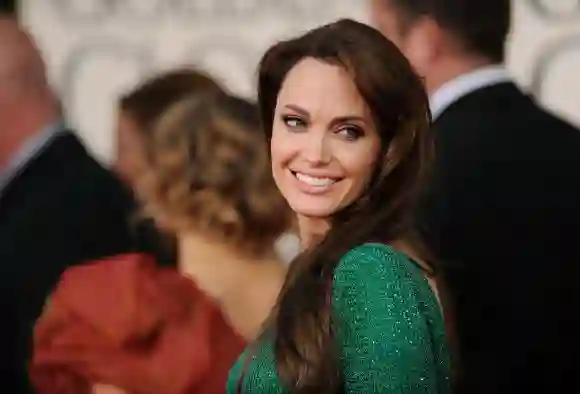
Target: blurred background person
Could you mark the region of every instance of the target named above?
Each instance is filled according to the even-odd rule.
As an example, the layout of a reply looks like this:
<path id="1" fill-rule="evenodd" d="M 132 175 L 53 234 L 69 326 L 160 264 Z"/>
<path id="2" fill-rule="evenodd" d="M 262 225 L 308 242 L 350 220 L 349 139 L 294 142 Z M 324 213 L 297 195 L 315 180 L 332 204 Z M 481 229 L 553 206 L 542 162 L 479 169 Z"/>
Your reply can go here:
<path id="1" fill-rule="evenodd" d="M 132 250 L 133 246 L 127 222 L 130 199 L 119 182 L 90 156 L 72 131 L 67 128 L 61 115 L 58 101 L 47 82 L 43 60 L 32 38 L 19 27 L 16 21 L 8 17 L 0 17 L 0 237 L 2 245 L 0 249 L 0 306 L 3 328 L 0 343 L 2 354 L 0 370 L 4 379 L 3 384 L 12 393 L 29 393 L 26 367 L 34 321 L 41 312 L 45 300 L 62 271 L 71 266 L 89 260 Z"/>
<path id="2" fill-rule="evenodd" d="M 459 391 L 467 393 L 509 393 L 529 391 L 554 392 L 578 392 L 580 388 L 573 361 L 580 350 L 580 314 L 575 312 L 580 278 L 580 132 L 540 107 L 533 99 L 518 88 L 505 68 L 505 45 L 510 27 L 511 6 L 509 0 L 371 0 L 373 23 L 399 46 L 425 81 L 434 118 L 433 132 L 436 139 L 436 158 L 430 189 L 423 202 L 418 222 L 429 245 L 444 263 L 444 272 L 454 308 L 456 330 L 458 335 L 460 378 Z"/>
<path id="3" fill-rule="evenodd" d="M 13 16 L 15 14 L 16 10 L 16 1 L 14 0 L 0 0 L 0 13 Z"/>
<path id="4" fill-rule="evenodd" d="M 134 193 L 138 180 L 147 166 L 149 150 L 153 144 L 153 129 L 156 122 L 159 118 L 169 107 L 185 97 L 194 93 L 215 92 L 221 89 L 214 80 L 200 71 L 185 68 L 170 71 L 159 74 L 147 79 L 136 87 L 122 96 L 118 103 L 115 135 L 117 142 L 117 148 L 113 166 L 116 172 Z M 140 249 L 155 255 L 157 263 L 164 266 L 174 266 L 177 262 L 175 239 L 156 227 L 151 218 L 143 217 L 139 204 L 135 203 L 135 211 L 131 223 L 135 231 L 135 237 Z"/>
<path id="5" fill-rule="evenodd" d="M 111 390 L 129 393 L 152 394 L 218 393 L 224 391 L 227 373 L 246 342 L 255 338 L 275 302 L 287 271 L 275 252 L 275 241 L 289 227 L 290 211 L 273 182 L 266 143 L 261 130 L 256 105 L 222 93 L 193 95 L 175 104 L 161 118 L 146 146 L 148 154 L 144 173 L 139 176 L 138 190 L 147 211 L 163 227 L 173 232 L 178 240 L 179 263 L 177 269 L 155 267 L 153 260 L 144 255 L 124 255 L 67 271 L 50 301 L 36 328 L 35 355 L 30 374 L 40 394 L 62 394 L 107 393 Z"/>

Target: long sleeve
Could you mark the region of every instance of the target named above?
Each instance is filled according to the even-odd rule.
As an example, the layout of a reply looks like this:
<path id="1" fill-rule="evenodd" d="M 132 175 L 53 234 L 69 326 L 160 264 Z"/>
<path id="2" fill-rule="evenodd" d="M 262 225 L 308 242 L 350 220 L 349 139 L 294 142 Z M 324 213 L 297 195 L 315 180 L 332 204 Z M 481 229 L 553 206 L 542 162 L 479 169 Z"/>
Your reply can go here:
<path id="1" fill-rule="evenodd" d="M 338 338 L 342 346 L 342 359 L 346 393 L 429 394 L 449 392 L 449 366 L 445 343 L 442 317 L 436 299 L 418 266 L 403 255 L 383 245 L 368 244 L 352 250 L 342 259 L 334 274 L 333 293 L 333 308 L 335 313 Z"/>
<path id="2" fill-rule="evenodd" d="M 333 322 L 337 345 L 341 350 L 342 372 L 346 394 L 450 394 L 449 356 L 447 352 L 443 320 L 436 298 L 419 268 L 403 254 L 396 252 L 388 246 L 376 244 L 366 244 L 352 250 L 342 258 L 334 272 L 332 292 Z M 236 394 L 243 369 L 242 393 L 282 394 L 286 392 L 278 378 L 272 341 L 264 340 L 257 348 L 246 366 L 242 357 L 231 371 L 227 393 Z"/>

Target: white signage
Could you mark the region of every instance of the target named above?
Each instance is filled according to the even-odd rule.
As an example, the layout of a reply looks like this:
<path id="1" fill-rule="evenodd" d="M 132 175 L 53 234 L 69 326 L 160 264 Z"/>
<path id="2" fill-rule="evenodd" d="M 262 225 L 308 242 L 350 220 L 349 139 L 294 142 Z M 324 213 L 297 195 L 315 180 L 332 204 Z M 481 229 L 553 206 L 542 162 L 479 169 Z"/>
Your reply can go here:
<path id="1" fill-rule="evenodd" d="M 238 93 L 253 97 L 256 64 L 265 49 L 276 40 L 293 35 L 308 28 L 343 17 L 366 20 L 366 0 L 21 0 L 21 18 L 35 36 L 47 60 L 50 77 L 62 98 L 70 121 L 100 158 L 107 161 L 113 150 L 112 128 L 116 103 L 119 93 L 133 86 L 138 80 L 151 73 L 178 65 L 192 64 L 209 71 Z M 580 125 L 580 2 L 573 0 L 516 0 L 514 11 L 514 30 L 510 41 L 508 64 L 516 79 L 549 106 Z"/>

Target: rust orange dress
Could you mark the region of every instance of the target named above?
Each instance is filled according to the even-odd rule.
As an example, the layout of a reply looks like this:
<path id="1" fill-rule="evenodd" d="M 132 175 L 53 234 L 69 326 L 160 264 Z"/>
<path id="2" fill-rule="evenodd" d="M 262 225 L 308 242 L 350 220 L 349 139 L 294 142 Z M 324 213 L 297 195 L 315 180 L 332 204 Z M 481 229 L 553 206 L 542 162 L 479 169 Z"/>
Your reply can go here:
<path id="1" fill-rule="evenodd" d="M 158 268 L 151 257 L 138 254 L 127 254 L 72 268 L 65 272 L 35 327 L 33 356 L 29 370 L 32 383 L 39 394 L 89 394 L 93 383 L 111 384 L 132 394 L 224 394 L 228 371 L 244 348 L 245 342 L 230 326 L 215 303 L 197 288 L 194 282 L 182 276 L 174 269 Z"/>

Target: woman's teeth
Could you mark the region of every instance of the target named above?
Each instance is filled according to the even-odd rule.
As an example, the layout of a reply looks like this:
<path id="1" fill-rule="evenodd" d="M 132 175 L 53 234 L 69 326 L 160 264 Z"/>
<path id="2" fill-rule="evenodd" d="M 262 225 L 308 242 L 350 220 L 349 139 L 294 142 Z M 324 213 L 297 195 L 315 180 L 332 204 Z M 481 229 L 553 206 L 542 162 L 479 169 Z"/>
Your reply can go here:
<path id="1" fill-rule="evenodd" d="M 337 182 L 337 180 L 329 178 L 323 177 L 314 177 L 304 174 L 297 172 L 296 171 L 295 175 L 298 180 L 312 186 L 329 186 Z"/>

